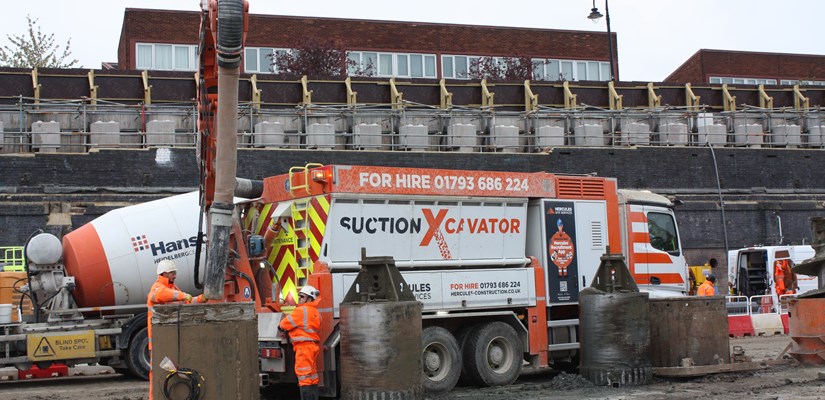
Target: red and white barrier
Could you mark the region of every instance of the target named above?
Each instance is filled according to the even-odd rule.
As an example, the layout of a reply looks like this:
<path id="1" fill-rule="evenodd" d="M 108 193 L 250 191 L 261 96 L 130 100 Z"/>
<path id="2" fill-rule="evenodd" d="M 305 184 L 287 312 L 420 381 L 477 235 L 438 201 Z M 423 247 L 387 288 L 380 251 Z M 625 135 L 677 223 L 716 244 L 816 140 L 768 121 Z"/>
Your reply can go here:
<path id="1" fill-rule="evenodd" d="M 750 314 L 750 304 L 749 299 L 745 296 L 726 296 L 726 306 L 728 313 L 728 324 L 729 336 L 734 337 L 754 336 L 754 329 Z"/>
<path id="2" fill-rule="evenodd" d="M 749 296 L 727 296 L 727 300 L 729 337 L 758 336 L 767 336 L 788 334 L 788 316 L 786 308 L 776 305 L 771 295 Z"/>

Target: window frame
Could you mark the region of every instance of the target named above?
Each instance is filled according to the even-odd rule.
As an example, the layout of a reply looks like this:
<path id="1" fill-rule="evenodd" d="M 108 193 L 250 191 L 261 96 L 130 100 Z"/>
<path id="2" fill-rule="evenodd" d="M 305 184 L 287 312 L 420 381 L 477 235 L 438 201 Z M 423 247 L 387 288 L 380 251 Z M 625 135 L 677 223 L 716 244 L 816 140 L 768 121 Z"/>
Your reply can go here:
<path id="1" fill-rule="evenodd" d="M 294 50 L 290 48 L 272 47 L 258 47 L 253 46 L 249 47 L 245 47 L 243 55 L 244 60 L 243 63 L 243 73 L 256 73 L 275 74 L 280 73 L 275 63 L 269 64 L 269 70 L 265 71 L 261 70 L 261 51 L 265 50 L 270 52 L 267 54 L 275 54 L 292 53 Z M 249 62 L 248 57 L 248 51 L 255 51 L 255 69 L 249 69 L 248 66 Z"/>
<path id="2" fill-rule="evenodd" d="M 198 65 L 197 54 L 198 46 L 194 45 L 175 43 L 159 43 L 137 42 L 135 45 L 135 68 L 141 70 L 181 71 L 197 71 Z M 158 48 L 165 48 L 167 47 L 171 48 L 171 68 L 157 68 L 158 54 Z M 183 48 L 187 49 L 187 65 L 184 67 L 177 64 L 177 51 Z M 150 60 L 147 64 L 141 53 L 141 48 L 148 48 Z"/>
<path id="3" fill-rule="evenodd" d="M 436 58 L 435 54 L 419 53 L 407 53 L 385 52 L 366 50 L 351 50 L 347 52 L 347 58 L 356 62 L 356 67 L 348 66 L 347 73 L 350 76 L 364 76 L 388 78 L 393 77 L 436 79 L 437 75 L 437 67 L 435 62 Z M 364 54 L 370 55 L 375 54 L 376 63 L 368 70 L 365 65 L 368 61 Z M 418 67 L 421 71 L 421 76 L 414 76 L 413 72 L 416 68 L 414 59 L 420 58 Z M 390 74 L 386 74 L 387 70 L 386 62 L 390 63 L 389 70 Z M 403 65 L 407 73 L 402 73 L 400 66 Z M 432 68 L 432 74 L 427 74 L 428 68 Z M 429 60 L 431 65 L 427 65 Z"/>
<path id="4" fill-rule="evenodd" d="M 758 85 L 762 84 L 767 85 L 777 85 L 777 79 L 773 78 L 762 78 L 740 77 L 709 76 L 708 79 L 708 83 L 713 84 L 717 84 Z M 789 82 L 792 80 L 781 80 L 779 84 L 785 85 L 785 82 Z"/>
<path id="5" fill-rule="evenodd" d="M 681 253 L 680 242 L 675 218 L 672 214 L 664 212 L 652 211 L 646 212 L 648 234 L 651 247 L 657 250 L 662 251 L 674 256 L 679 256 Z M 658 243 L 660 241 L 654 239 L 654 234 L 651 228 L 654 224 L 660 229 L 672 236 L 673 250 L 667 250 L 669 247 L 657 247 L 654 243 L 654 241 Z M 659 217 L 666 218 L 666 226 L 662 226 L 656 221 L 660 221 Z M 668 242 L 668 238 L 662 238 L 664 243 Z"/>
<path id="6" fill-rule="evenodd" d="M 594 60 L 579 60 L 548 58 L 531 58 L 534 67 L 533 76 L 535 80 L 552 82 L 569 81 L 580 81 L 584 80 L 605 82 L 610 80 L 610 62 Z M 540 65 L 540 70 L 537 74 L 536 65 Z M 581 76 L 583 70 L 585 75 Z"/>

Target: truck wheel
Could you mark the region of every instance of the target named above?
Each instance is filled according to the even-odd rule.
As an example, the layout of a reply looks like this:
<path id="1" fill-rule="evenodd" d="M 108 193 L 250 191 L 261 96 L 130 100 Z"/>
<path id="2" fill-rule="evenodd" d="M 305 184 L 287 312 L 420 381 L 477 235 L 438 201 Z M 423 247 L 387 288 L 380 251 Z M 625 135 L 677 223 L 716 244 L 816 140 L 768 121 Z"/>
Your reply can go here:
<path id="1" fill-rule="evenodd" d="M 480 325 L 471 333 L 467 340 L 464 356 L 465 368 L 468 377 L 477 384 L 481 386 L 498 386 L 511 384 L 518 378 L 522 366 L 523 356 L 523 349 L 522 344 L 513 328 L 504 322 L 497 321 Z"/>
<path id="2" fill-rule="evenodd" d="M 476 325 L 469 325 L 463 327 L 457 331 L 455 335 L 457 342 L 459 346 L 459 354 L 462 355 L 466 354 L 465 350 L 467 346 L 467 342 L 471 332 L 476 329 Z M 470 386 L 475 383 L 466 371 L 467 366 L 466 363 L 462 363 L 461 372 L 457 385 L 462 386 Z"/>
<path id="3" fill-rule="evenodd" d="M 148 380 L 149 376 L 150 362 L 150 354 L 148 346 L 149 342 L 148 335 L 148 329 L 144 327 L 132 336 L 128 347 L 125 352 L 125 361 L 128 368 L 132 375 L 141 379 Z"/>
<path id="4" fill-rule="evenodd" d="M 457 383 L 461 370 L 460 353 L 458 344 L 452 334 L 444 328 L 433 326 L 424 329 L 422 333 L 422 360 L 423 372 L 422 385 L 425 391 L 432 394 L 445 393 L 451 390 Z"/>

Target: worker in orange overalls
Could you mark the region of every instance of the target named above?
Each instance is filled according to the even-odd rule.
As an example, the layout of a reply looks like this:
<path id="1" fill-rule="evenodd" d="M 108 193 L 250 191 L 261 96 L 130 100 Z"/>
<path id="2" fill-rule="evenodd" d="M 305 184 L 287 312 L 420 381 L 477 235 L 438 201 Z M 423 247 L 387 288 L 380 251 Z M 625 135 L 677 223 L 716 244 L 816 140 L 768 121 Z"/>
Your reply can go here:
<path id="1" fill-rule="evenodd" d="M 715 296 L 715 290 L 713 284 L 715 283 L 716 279 L 713 274 L 709 274 L 706 279 L 699 287 L 697 291 L 697 296 Z"/>
<path id="2" fill-rule="evenodd" d="M 186 304 L 194 302 L 199 303 L 206 301 L 201 294 L 195 300 L 191 295 L 184 292 L 174 285 L 177 268 L 173 260 L 163 259 L 157 265 L 157 272 L 158 276 L 157 280 L 152 286 L 147 297 L 147 304 L 148 308 L 147 321 L 150 357 L 150 367 L 149 376 L 150 386 L 149 399 L 152 400 L 152 376 L 151 361 L 152 339 L 152 318 L 155 305 L 177 303 L 184 303 Z"/>
<path id="3" fill-rule="evenodd" d="M 784 294 L 794 294 L 796 287 L 795 276 L 791 270 L 789 264 L 789 260 L 776 260 L 774 263 L 774 278 L 777 296 L 780 296 Z"/>
<path id="4" fill-rule="evenodd" d="M 316 361 L 320 351 L 320 339 L 321 317 L 317 309 L 319 298 L 319 291 L 308 285 L 302 288 L 299 293 L 299 303 L 291 313 L 281 320 L 278 328 L 282 331 L 288 333 L 295 355 L 295 372 L 298 379 L 301 400 L 317 400 L 319 395 L 318 388 L 319 378 L 316 368 Z"/>

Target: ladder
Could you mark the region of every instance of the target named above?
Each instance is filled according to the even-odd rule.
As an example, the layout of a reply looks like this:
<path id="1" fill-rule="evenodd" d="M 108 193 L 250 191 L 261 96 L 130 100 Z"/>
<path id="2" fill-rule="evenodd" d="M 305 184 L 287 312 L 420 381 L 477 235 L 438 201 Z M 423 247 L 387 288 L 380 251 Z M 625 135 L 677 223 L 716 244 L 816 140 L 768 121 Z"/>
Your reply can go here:
<path id="1" fill-rule="evenodd" d="M 311 230 L 310 232 L 311 221 L 309 215 L 310 202 L 313 198 L 301 198 L 295 200 L 291 206 L 291 212 L 295 237 L 295 252 L 296 284 L 299 286 L 304 286 L 309 275 L 312 271 L 312 261 L 310 257 L 310 240 Z"/>

